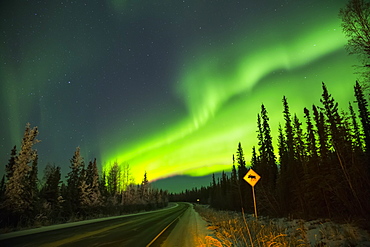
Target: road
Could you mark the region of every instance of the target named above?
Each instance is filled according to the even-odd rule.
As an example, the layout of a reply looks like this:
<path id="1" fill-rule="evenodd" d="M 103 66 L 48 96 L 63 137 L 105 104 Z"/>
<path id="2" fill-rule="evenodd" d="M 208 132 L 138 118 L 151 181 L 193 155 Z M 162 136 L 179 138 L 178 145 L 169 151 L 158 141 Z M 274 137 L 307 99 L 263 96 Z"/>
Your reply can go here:
<path id="1" fill-rule="evenodd" d="M 119 218 L 59 229 L 20 236 L 7 238 L 6 235 L 0 236 L 0 246 L 41 246 L 45 247 L 52 246 L 75 246 L 79 247 L 86 246 L 148 246 L 152 247 L 159 246 L 166 238 L 184 212 L 189 208 L 189 204 L 183 203 L 179 203 L 172 207 L 167 209 L 137 214 L 129 215 Z"/>

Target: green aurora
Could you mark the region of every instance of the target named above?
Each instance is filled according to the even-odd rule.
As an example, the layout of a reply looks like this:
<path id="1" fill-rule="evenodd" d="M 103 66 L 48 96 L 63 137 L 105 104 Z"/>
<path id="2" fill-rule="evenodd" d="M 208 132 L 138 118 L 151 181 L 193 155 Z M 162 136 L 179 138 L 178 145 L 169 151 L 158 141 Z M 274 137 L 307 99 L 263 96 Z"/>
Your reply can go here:
<path id="1" fill-rule="evenodd" d="M 232 164 L 232 155 L 236 149 L 238 142 L 242 142 L 248 160 L 250 160 L 251 147 L 256 145 L 256 119 L 262 103 L 266 106 L 269 112 L 271 127 L 276 138 L 278 123 L 282 121 L 282 107 L 281 100 L 283 95 L 287 96 L 292 112 L 297 114 L 303 122 L 303 107 L 309 107 L 313 104 L 318 104 L 321 93 L 321 81 L 325 82 L 333 96 L 346 106 L 348 101 L 353 100 L 351 89 L 355 80 L 351 66 L 357 62 L 347 55 L 344 48 L 346 41 L 340 27 L 340 23 L 335 8 L 331 14 L 326 8 L 320 11 L 315 10 L 315 17 L 310 11 L 290 21 L 296 25 L 281 27 L 279 20 L 276 24 L 266 23 L 266 32 L 256 31 L 250 34 L 241 33 L 239 37 L 229 37 L 221 46 L 198 50 L 195 60 L 194 55 L 186 59 L 188 66 L 179 73 L 179 82 L 174 91 L 184 103 L 188 112 L 187 116 L 176 120 L 172 125 L 153 130 L 151 134 L 129 147 L 126 142 L 118 146 L 113 150 L 102 151 L 103 160 L 109 160 L 108 164 L 128 162 L 133 168 L 134 173 L 137 181 L 146 170 L 152 179 L 162 178 L 179 174 L 194 176 L 201 176 L 224 170 L 229 171 Z M 303 29 L 298 23 L 302 18 L 306 22 Z M 250 41 L 247 37 L 254 37 Z"/>
<path id="2" fill-rule="evenodd" d="M 338 15 L 339 10 L 347 1 L 275 1 L 241 2 L 173 1 L 124 1 L 112 0 L 101 3 L 92 1 L 88 4 L 72 2 L 27 4 L 11 3 L 3 5 L 1 27 L 5 34 L 0 43 L 0 103 L 3 127 L 0 136 L 3 140 L 1 162 L 7 162 L 12 145 L 19 145 L 26 121 L 39 127 L 41 143 L 37 145 L 42 166 L 49 162 L 62 166 L 62 170 L 66 172 L 75 147 L 80 146 L 86 161 L 96 157 L 105 170 L 116 161 L 120 164 L 129 163 L 136 182 L 140 182 L 146 170 L 151 181 L 178 175 L 200 176 L 231 169 L 233 155 L 240 141 L 249 162 L 252 147 L 257 144 L 256 121 L 262 102 L 268 110 L 273 137 L 275 143 L 279 121 L 283 123 L 281 99 L 286 95 L 292 113 L 297 113 L 303 123 L 303 108 L 320 103 L 321 81 L 325 82 L 330 92 L 345 111 L 349 101 L 353 101 L 353 86 L 357 77 L 352 66 L 357 63 L 356 58 L 347 54 L 344 47 L 346 42 Z"/>

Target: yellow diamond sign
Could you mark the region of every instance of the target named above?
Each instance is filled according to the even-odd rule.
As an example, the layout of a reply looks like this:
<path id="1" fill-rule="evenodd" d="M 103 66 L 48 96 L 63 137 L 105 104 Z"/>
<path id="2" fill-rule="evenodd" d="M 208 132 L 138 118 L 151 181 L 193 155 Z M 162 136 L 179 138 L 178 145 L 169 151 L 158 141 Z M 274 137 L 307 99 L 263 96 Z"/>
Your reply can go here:
<path id="1" fill-rule="evenodd" d="M 259 180 L 261 178 L 254 170 L 250 169 L 244 177 L 244 180 L 249 183 L 253 188 L 255 185 Z"/>

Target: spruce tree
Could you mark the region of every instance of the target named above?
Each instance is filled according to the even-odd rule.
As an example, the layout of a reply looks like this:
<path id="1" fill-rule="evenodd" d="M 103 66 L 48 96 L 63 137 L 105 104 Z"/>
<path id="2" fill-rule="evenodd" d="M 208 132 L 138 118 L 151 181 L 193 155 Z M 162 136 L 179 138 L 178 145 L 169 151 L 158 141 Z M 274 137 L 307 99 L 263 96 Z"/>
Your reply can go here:
<path id="1" fill-rule="evenodd" d="M 338 113 L 338 104 L 327 90 L 326 85 L 322 83 L 323 94 L 320 100 L 323 105 L 323 110 L 326 116 L 329 128 L 330 139 L 334 149 L 335 158 L 333 164 L 331 165 L 332 169 L 331 173 L 335 175 L 336 184 L 335 191 L 336 195 L 340 201 L 344 201 L 344 205 L 348 211 L 357 210 L 363 211 L 360 200 L 353 182 L 355 178 L 350 174 L 355 165 L 352 158 L 353 154 L 352 150 L 352 142 L 350 141 L 349 132 L 346 126 L 344 118 Z M 345 183 L 348 186 L 344 188 Z M 342 184 L 342 181 L 347 182 Z"/>
<path id="2" fill-rule="evenodd" d="M 11 151 L 11 156 L 9 160 L 7 165 L 6 166 L 6 179 L 8 180 L 12 177 L 15 167 L 15 162 L 17 154 L 16 146 L 15 145 Z"/>
<path id="3" fill-rule="evenodd" d="M 368 108 L 368 103 L 364 95 L 362 86 L 360 85 L 358 81 L 356 81 L 354 88 L 356 100 L 357 106 L 358 104 L 359 115 L 362 127 L 363 132 L 364 134 L 365 150 L 367 157 L 368 161 L 370 161 L 370 112 Z M 370 175 L 370 166 L 368 166 L 369 172 Z"/>
<path id="4" fill-rule="evenodd" d="M 278 144 L 279 162 L 280 167 L 277 179 L 276 193 L 279 200 L 279 207 L 280 215 L 286 215 L 288 212 L 290 208 L 290 199 L 289 201 L 290 196 L 289 195 L 291 194 L 289 186 L 287 166 L 288 166 L 288 157 L 286 144 L 286 140 L 280 123 L 279 122 L 278 133 L 279 133 L 278 138 Z"/>
<path id="5" fill-rule="evenodd" d="M 106 171 L 102 171 L 102 173 L 99 180 L 99 189 L 101 197 L 101 198 L 104 202 L 108 198 L 109 194 L 107 186 L 107 180 Z"/>
<path id="6" fill-rule="evenodd" d="M 248 171 L 246 164 L 244 153 L 241 143 L 239 141 L 238 145 L 236 155 L 237 168 L 239 188 L 239 197 L 240 205 L 243 210 L 248 212 L 252 212 L 251 201 L 251 196 L 249 185 L 244 181 L 244 177 Z"/>
<path id="7" fill-rule="evenodd" d="M 2 177 L 0 184 L 0 204 L 3 204 L 4 202 L 5 186 L 5 173 Z"/>
<path id="8" fill-rule="evenodd" d="M 113 199 L 113 203 L 117 203 L 116 200 L 120 190 L 121 170 L 119 165 L 117 161 L 115 161 L 108 171 L 107 182 L 108 191 L 110 195 L 114 200 Z"/>
<path id="9" fill-rule="evenodd" d="M 240 194 L 239 181 L 237 173 L 237 168 L 236 170 L 234 155 L 233 156 L 233 164 L 232 168 L 230 181 L 231 185 L 231 198 L 232 210 L 237 210 L 241 208 L 240 205 L 241 205 L 240 200 Z"/>
<path id="10" fill-rule="evenodd" d="M 266 162 L 267 174 L 266 172 L 267 178 L 266 176 L 265 182 L 267 180 L 266 184 L 268 189 L 271 191 L 274 191 L 276 185 L 277 171 L 276 159 L 272 142 L 271 130 L 270 129 L 269 123 L 269 119 L 267 111 L 263 104 L 261 106 L 261 116 L 263 121 L 262 124 L 264 144 L 264 152 L 260 154 L 262 158 L 261 163 Z"/>
<path id="11" fill-rule="evenodd" d="M 28 175 L 28 183 L 27 190 L 29 194 L 30 204 L 29 212 L 31 217 L 33 218 L 33 214 L 35 214 L 37 209 L 37 205 L 36 205 L 39 200 L 38 195 L 39 195 L 38 184 L 38 156 L 36 153 L 36 156 L 32 163 L 32 165 L 30 171 Z"/>
<path id="12" fill-rule="evenodd" d="M 324 164 L 328 164 L 330 161 L 331 156 L 329 150 L 329 146 L 328 135 L 327 126 L 325 120 L 324 114 L 320 111 L 319 111 L 315 105 L 312 106 L 313 111 L 314 119 L 318 137 L 319 149 L 319 155 L 321 159 L 321 163 Z"/>
<path id="13" fill-rule="evenodd" d="M 11 176 L 6 184 L 5 195 L 5 200 L 4 205 L 7 210 L 19 216 L 25 212 L 29 209 L 33 201 L 31 194 L 28 190 L 29 188 L 29 177 L 32 167 L 31 168 L 32 162 L 37 158 L 37 151 L 33 149 L 33 145 L 39 142 L 37 139 L 38 131 L 37 126 L 31 129 L 29 123 L 27 123 L 22 141 L 21 148 L 19 154 L 15 158 Z"/>
<path id="14" fill-rule="evenodd" d="M 277 210 L 276 196 L 275 198 L 276 190 L 277 171 L 276 159 L 272 142 L 271 130 L 270 130 L 268 113 L 264 105 L 262 103 L 261 108 L 261 116 L 258 115 L 257 123 L 258 127 L 258 133 L 260 156 L 259 162 L 256 168 L 256 172 L 261 176 L 261 180 L 258 187 L 257 187 L 260 192 L 262 201 L 265 206 L 265 210 L 273 214 L 277 214 L 278 208 Z"/>
<path id="15" fill-rule="evenodd" d="M 349 109 L 351 121 L 352 131 L 351 139 L 353 139 L 355 152 L 358 154 L 362 153 L 363 149 L 362 138 L 362 134 L 358 125 L 357 121 L 357 117 L 352 106 L 351 102 L 349 102 Z"/>
<path id="16" fill-rule="evenodd" d="M 143 203 L 145 204 L 149 204 L 150 202 L 150 185 L 147 176 L 147 172 L 145 171 L 143 179 L 141 183 L 140 190 L 140 197 Z"/>
<path id="17" fill-rule="evenodd" d="M 60 199 L 61 194 L 60 190 L 61 178 L 61 168 L 58 166 L 47 164 L 44 170 L 44 184 L 41 190 L 41 197 L 46 204 L 47 204 L 50 209 L 49 213 L 52 218 L 59 214 L 60 207 L 60 203 L 61 197 Z"/>
<path id="18" fill-rule="evenodd" d="M 294 140 L 293 126 L 291 118 L 291 116 L 287 100 L 288 99 L 284 96 L 282 102 L 283 100 L 283 105 L 284 109 L 283 112 L 285 123 L 285 127 L 286 145 L 288 158 L 288 162 L 289 162 L 291 166 L 294 162 L 295 153 L 294 144 Z"/>
<path id="19" fill-rule="evenodd" d="M 314 160 L 317 165 L 318 163 L 318 156 L 316 142 L 317 144 L 314 127 L 312 122 L 309 110 L 306 108 L 304 108 L 304 116 L 306 119 L 306 127 L 307 125 L 306 138 L 307 153 L 308 155 L 310 160 Z"/>
<path id="20" fill-rule="evenodd" d="M 77 147 L 75 151 L 73 156 L 70 161 L 70 171 L 66 177 L 67 179 L 67 194 L 64 196 L 66 201 L 65 202 L 65 206 L 67 210 L 70 214 L 74 214 L 79 212 L 80 208 L 81 194 L 81 187 L 83 176 L 84 166 L 84 162 L 82 157 L 81 156 L 80 151 L 80 147 Z"/>

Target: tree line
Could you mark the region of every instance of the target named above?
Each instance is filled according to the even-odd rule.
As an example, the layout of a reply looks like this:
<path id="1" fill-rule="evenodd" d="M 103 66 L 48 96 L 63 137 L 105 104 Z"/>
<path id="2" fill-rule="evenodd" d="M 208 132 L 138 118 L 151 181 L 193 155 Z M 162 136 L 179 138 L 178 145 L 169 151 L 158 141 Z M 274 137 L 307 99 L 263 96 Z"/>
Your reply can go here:
<path id="1" fill-rule="evenodd" d="M 121 166 L 116 162 L 99 174 L 96 158 L 86 166 L 78 146 L 70 160 L 69 171 L 63 182 L 61 178 L 61 167 L 47 163 L 42 181 L 38 180 L 38 151 L 33 149 L 33 145 L 39 142 L 37 139 L 38 131 L 37 127 L 32 128 L 27 123 L 19 152 L 17 152 L 16 146 L 12 149 L 9 161 L 6 165 L 5 172 L 0 183 L 0 227 L 18 227 L 40 225 L 45 225 L 105 216 L 116 215 L 144 210 L 150 210 L 167 206 L 168 202 L 168 192 L 152 188 L 145 173 L 141 184 L 135 184 L 131 175 L 129 165 L 125 164 Z"/>
<path id="2" fill-rule="evenodd" d="M 253 203 L 251 186 L 243 178 L 251 167 L 256 172 L 262 177 L 255 187 L 258 209 L 261 214 L 273 216 L 286 216 L 308 218 L 315 218 L 319 217 L 332 218 L 346 216 L 350 216 L 369 219 L 370 201 L 370 113 L 362 86 L 357 81 L 353 89 L 357 111 L 349 101 L 348 111 L 340 111 L 334 98 L 329 92 L 326 85 L 322 83 L 321 105 L 303 109 L 304 117 L 303 121 L 291 113 L 287 98 L 282 99 L 284 123 L 279 124 L 277 140 L 277 151 L 273 146 L 268 114 L 266 107 L 262 104 L 261 111 L 257 116 L 257 145 L 252 150 L 250 166 L 247 166 L 243 149 L 239 142 L 236 153 L 233 157 L 233 165 L 230 173 L 223 172 L 220 178 L 212 180 L 209 186 L 169 195 L 171 200 L 197 201 L 210 204 L 213 208 L 228 210 L 243 210 L 249 213 L 253 213 Z"/>

